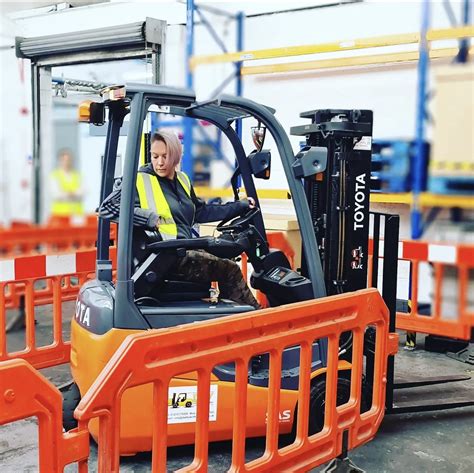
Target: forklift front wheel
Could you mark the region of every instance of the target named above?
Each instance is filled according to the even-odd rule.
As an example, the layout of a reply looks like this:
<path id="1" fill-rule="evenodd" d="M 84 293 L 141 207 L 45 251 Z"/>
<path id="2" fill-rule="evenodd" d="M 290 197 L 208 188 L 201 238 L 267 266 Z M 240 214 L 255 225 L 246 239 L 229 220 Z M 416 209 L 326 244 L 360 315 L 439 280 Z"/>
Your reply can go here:
<path id="1" fill-rule="evenodd" d="M 311 388 L 310 395 L 309 424 L 308 431 L 309 435 L 313 435 L 321 431 L 324 426 L 325 416 L 326 392 L 326 378 L 321 378 L 323 379 L 316 380 Z M 339 376 L 337 388 L 337 398 L 336 405 L 339 406 L 345 403 L 349 400 L 350 392 L 350 380 L 340 377 Z"/>
<path id="2" fill-rule="evenodd" d="M 309 435 L 313 435 L 321 431 L 324 427 L 325 415 L 326 393 L 326 380 L 325 377 L 320 379 L 316 379 L 311 388 L 310 395 L 310 408 L 309 427 L 308 429 Z M 350 397 L 351 383 L 350 379 L 342 376 L 338 377 L 336 406 L 339 406 L 347 403 Z M 364 379 L 362 385 L 361 413 L 368 411 L 371 406 L 371 392 Z"/>
<path id="3" fill-rule="evenodd" d="M 80 391 L 79 390 L 77 384 L 73 382 L 62 392 L 63 398 L 63 427 L 66 432 L 72 429 L 77 427 L 77 420 L 75 419 L 73 414 L 81 399 Z"/>

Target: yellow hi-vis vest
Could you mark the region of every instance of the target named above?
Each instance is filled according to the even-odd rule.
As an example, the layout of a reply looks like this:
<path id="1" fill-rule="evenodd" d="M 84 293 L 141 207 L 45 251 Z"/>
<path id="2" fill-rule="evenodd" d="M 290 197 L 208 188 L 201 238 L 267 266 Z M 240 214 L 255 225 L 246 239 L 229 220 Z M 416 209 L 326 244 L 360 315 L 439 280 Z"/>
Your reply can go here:
<path id="1" fill-rule="evenodd" d="M 56 199 L 52 201 L 51 212 L 52 216 L 59 216 L 82 215 L 84 212 L 83 205 L 80 200 L 70 199 Z M 71 171 L 68 175 L 60 169 L 58 169 L 52 172 L 52 177 L 57 183 L 61 192 L 77 192 L 80 188 L 81 182 L 79 173 L 75 171 Z"/>
<path id="2" fill-rule="evenodd" d="M 150 209 L 159 215 L 159 232 L 164 240 L 176 239 L 178 233 L 176 224 L 172 215 L 170 207 L 165 197 L 158 179 L 153 175 L 141 172 L 137 173 L 137 187 L 140 203 L 140 207 L 144 209 Z M 189 197 L 191 194 L 191 185 L 189 177 L 183 172 L 177 171 L 177 178 Z"/>

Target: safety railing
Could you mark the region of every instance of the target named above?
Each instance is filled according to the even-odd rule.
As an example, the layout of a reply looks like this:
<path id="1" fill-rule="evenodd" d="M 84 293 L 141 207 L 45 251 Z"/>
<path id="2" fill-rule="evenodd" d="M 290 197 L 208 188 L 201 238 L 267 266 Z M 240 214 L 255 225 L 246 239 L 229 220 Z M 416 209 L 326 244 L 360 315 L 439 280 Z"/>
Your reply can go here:
<path id="1" fill-rule="evenodd" d="M 69 222 L 69 219 L 63 219 L 52 221 L 47 225 L 37 225 L 31 224 L 15 225 L 10 228 L 4 228 L 0 229 L 0 258 L 9 258 L 22 255 L 51 252 L 82 250 L 94 248 L 97 237 L 97 219 L 94 215 L 79 221 L 75 221 Z M 111 226 L 111 239 L 115 239 L 116 231 L 115 225 Z"/>
<path id="2" fill-rule="evenodd" d="M 25 359 L 38 369 L 69 362 L 70 344 L 63 337 L 63 302 L 75 300 L 82 284 L 94 274 L 96 253 L 93 249 L 72 254 L 54 255 L 39 255 L 0 261 L 0 361 L 17 358 Z M 7 309 L 19 309 L 24 317 L 25 333 L 25 348 L 18 351 L 8 351 L 7 346 Z M 43 346 L 37 346 L 36 319 L 40 325 L 42 321 L 37 312 L 37 307 L 51 305 L 52 317 L 52 332 L 51 336 L 52 342 Z M 111 256 L 114 266 L 116 259 L 116 250 L 112 247 Z"/>
<path id="3" fill-rule="evenodd" d="M 59 390 L 24 360 L 0 361 L 0 422 L 0 426 L 34 416 L 38 418 L 39 468 L 40 473 L 61 473 L 66 465 L 75 462 L 80 462 L 80 473 L 87 471 L 86 461 L 89 456 L 89 433 L 86 429 L 80 432 L 62 433 L 62 396 Z"/>
<path id="4" fill-rule="evenodd" d="M 474 244 L 458 244 L 454 245 L 412 241 L 401 241 L 399 245 L 399 273 L 405 274 L 405 281 L 399 279 L 399 283 L 405 282 L 408 288 L 406 297 L 407 302 L 405 311 L 397 310 L 396 327 L 403 330 L 466 340 L 470 339 L 472 330 L 474 326 Z M 422 295 L 421 280 L 424 287 L 431 286 L 430 293 Z M 369 253 L 373 254 L 374 249 L 372 243 L 369 247 Z M 369 281 L 371 276 L 369 264 Z M 405 268 L 400 267 L 404 264 Z"/>
<path id="5" fill-rule="evenodd" d="M 85 430 L 90 419 L 99 418 L 98 445 L 98 472 L 115 472 L 119 470 L 121 409 L 122 396 L 128 388 L 153 384 L 153 410 L 152 471 L 166 471 L 168 418 L 168 389 L 172 378 L 184 373 L 197 372 L 197 412 L 194 462 L 178 471 L 208 471 L 209 416 L 211 373 L 214 366 L 235 361 L 236 373 L 233 413 L 232 464 L 230 471 L 306 471 L 341 454 L 343 433 L 347 433 L 349 449 L 355 448 L 373 438 L 384 415 L 388 355 L 396 352 L 399 338 L 388 330 L 388 312 L 377 290 L 369 289 L 354 293 L 274 308 L 266 313 L 236 315 L 226 319 L 178 327 L 168 330 L 153 330 L 128 337 L 84 396 L 75 412 L 80 431 Z M 266 431 L 266 450 L 261 458 L 245 463 L 245 448 L 247 409 L 248 365 L 253 356 L 265 352 L 270 354 L 269 380 Z M 294 444 L 278 449 L 280 394 L 283 349 L 300 345 L 300 377 L 298 397 L 296 439 Z M 315 339 L 328 338 L 328 363 L 326 375 L 326 395 L 324 428 L 318 433 L 308 437 L 308 423 L 310 403 L 312 346 Z M 345 404 L 337 406 L 338 364 L 339 339 L 341 334 L 351 330 L 354 335 L 350 398 Z M 375 364 L 373 381 L 372 406 L 369 411 L 361 413 L 361 388 L 363 368 L 363 347 L 365 330 L 369 325 L 376 328 Z"/>

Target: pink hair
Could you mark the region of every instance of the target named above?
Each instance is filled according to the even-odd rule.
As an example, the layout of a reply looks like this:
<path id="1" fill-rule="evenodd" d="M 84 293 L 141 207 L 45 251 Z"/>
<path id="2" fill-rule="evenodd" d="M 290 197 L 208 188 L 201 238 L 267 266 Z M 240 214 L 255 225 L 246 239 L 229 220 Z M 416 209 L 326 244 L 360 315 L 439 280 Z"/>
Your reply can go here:
<path id="1" fill-rule="evenodd" d="M 170 161 L 174 167 L 178 166 L 180 162 L 182 155 L 182 146 L 180 141 L 177 135 L 173 132 L 165 130 L 159 130 L 161 131 L 154 132 L 151 138 L 151 143 L 154 143 L 156 141 L 162 141 L 166 145 L 167 149 L 167 157 Z"/>

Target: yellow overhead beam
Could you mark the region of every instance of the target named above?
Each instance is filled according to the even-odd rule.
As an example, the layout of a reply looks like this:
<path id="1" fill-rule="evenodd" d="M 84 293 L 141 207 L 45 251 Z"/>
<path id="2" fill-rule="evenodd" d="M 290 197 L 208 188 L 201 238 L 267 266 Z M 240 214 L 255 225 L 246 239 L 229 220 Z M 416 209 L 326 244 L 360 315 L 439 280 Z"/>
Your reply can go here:
<path id="1" fill-rule="evenodd" d="M 424 192 L 420 194 L 420 205 L 423 207 L 445 207 L 443 208 L 458 207 L 468 209 L 474 209 L 474 199 L 469 195 L 446 195 Z M 370 197 L 371 203 L 402 204 L 412 205 L 413 201 L 413 193 L 394 193 L 390 194 L 380 193 L 372 193 Z"/>
<path id="2" fill-rule="evenodd" d="M 317 44 L 266 49 L 243 51 L 232 53 L 213 55 L 194 56 L 190 60 L 190 66 L 193 68 L 200 64 L 208 64 L 234 62 L 295 56 L 352 50 L 381 47 L 411 44 L 418 43 L 420 39 L 420 33 L 407 33 L 405 34 L 390 35 Z M 456 39 L 474 36 L 474 26 L 470 25 L 454 28 L 429 30 L 426 38 L 430 41 L 450 39 Z"/>
<path id="3" fill-rule="evenodd" d="M 273 64 L 258 66 L 244 66 L 241 70 L 241 75 L 252 75 L 274 73 L 305 71 L 323 69 L 339 68 L 387 64 L 391 63 L 410 62 L 417 61 L 419 57 L 418 51 L 390 53 L 375 55 L 366 55 L 311 61 L 303 61 L 288 63 Z M 430 50 L 430 58 L 434 59 L 454 57 L 458 53 L 458 48 L 440 48 Z M 474 48 L 470 47 L 470 54 L 474 53 Z"/>
<path id="4" fill-rule="evenodd" d="M 474 199 L 469 195 L 444 195 L 424 192 L 420 194 L 420 205 L 423 207 L 459 207 L 469 209 L 474 209 Z M 403 204 L 410 205 L 413 203 L 413 193 L 371 193 L 370 199 L 371 203 Z M 215 188 L 196 186 L 195 189 L 198 196 L 202 198 L 224 197 L 225 198 L 233 197 L 233 191 L 229 188 Z M 257 194 L 260 199 L 288 199 L 289 191 L 284 189 L 257 189 Z"/>
<path id="5" fill-rule="evenodd" d="M 474 25 L 459 26 L 461 27 L 441 29 L 429 30 L 427 33 L 427 37 L 428 41 L 442 40 L 451 39 L 458 39 L 470 37 L 474 36 Z"/>
<path id="6" fill-rule="evenodd" d="M 425 207 L 458 207 L 468 209 L 474 209 L 474 200 L 472 196 L 468 195 L 445 195 L 426 193 L 422 193 L 420 197 L 420 204 Z"/>
<path id="7" fill-rule="evenodd" d="M 413 201 L 413 195 L 410 193 L 371 193 L 370 198 L 370 203 L 376 203 L 399 204 L 404 204 L 411 205 Z"/>

